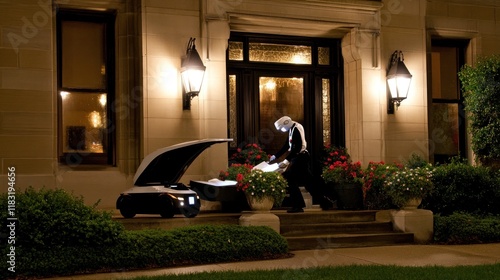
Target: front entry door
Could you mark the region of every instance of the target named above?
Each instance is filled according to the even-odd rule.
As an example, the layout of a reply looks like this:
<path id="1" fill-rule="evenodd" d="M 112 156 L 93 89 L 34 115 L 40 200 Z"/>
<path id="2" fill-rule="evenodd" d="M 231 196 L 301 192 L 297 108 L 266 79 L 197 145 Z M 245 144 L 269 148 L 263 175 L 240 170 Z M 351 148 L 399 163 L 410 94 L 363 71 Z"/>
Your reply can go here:
<path id="1" fill-rule="evenodd" d="M 268 154 L 275 154 L 286 141 L 288 134 L 277 131 L 274 126 L 274 122 L 281 117 L 287 115 L 304 126 L 308 150 L 319 172 L 321 151 L 324 145 L 345 146 L 343 98 L 343 61 L 341 55 L 341 40 L 335 39 L 301 37 L 238 33 L 232 32 L 228 43 L 227 60 L 227 95 L 228 137 L 234 139 L 229 145 L 229 154 L 233 154 L 239 149 L 250 143 L 259 143 Z"/>

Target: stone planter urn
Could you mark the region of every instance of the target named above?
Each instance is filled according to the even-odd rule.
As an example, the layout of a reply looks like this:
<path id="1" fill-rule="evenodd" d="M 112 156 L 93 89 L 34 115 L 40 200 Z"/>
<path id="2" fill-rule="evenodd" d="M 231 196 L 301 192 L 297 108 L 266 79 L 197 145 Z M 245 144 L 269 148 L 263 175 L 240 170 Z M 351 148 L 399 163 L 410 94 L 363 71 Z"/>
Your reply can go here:
<path id="1" fill-rule="evenodd" d="M 405 210 L 412 210 L 417 209 L 420 204 L 421 204 L 422 200 L 422 198 L 410 198 L 407 203 L 400 209 Z"/>
<path id="2" fill-rule="evenodd" d="M 274 199 L 270 197 L 265 197 L 258 199 L 250 195 L 245 193 L 249 206 L 252 211 L 249 213 L 245 213 L 239 217 L 239 224 L 243 226 L 269 226 L 278 233 L 280 233 L 280 220 L 278 216 L 270 212 L 274 204 Z"/>
<path id="3" fill-rule="evenodd" d="M 257 198 L 248 194 L 246 194 L 247 201 L 249 206 L 252 211 L 259 212 L 270 212 L 274 204 L 274 199 L 271 197 L 267 197 Z"/>

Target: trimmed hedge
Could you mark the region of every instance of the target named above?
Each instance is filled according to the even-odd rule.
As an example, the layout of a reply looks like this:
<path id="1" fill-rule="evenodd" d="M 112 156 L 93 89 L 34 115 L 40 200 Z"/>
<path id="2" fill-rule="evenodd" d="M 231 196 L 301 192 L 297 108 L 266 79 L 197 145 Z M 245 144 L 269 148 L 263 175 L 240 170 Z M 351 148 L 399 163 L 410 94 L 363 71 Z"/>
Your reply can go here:
<path id="1" fill-rule="evenodd" d="M 432 195 L 424 199 L 422 203 L 423 208 L 434 212 L 434 242 L 446 244 L 466 244 L 500 242 L 500 187 L 500 173 L 484 166 L 472 166 L 459 159 L 454 159 L 451 163 L 437 166 L 434 170 L 433 182 L 435 187 Z"/>
<path id="2" fill-rule="evenodd" d="M 15 216 L 18 220 L 19 227 L 16 231 L 16 245 L 37 248 L 51 248 L 71 246 L 104 246 L 110 244 L 114 244 L 119 236 L 123 231 L 123 225 L 111 219 L 111 213 L 96 210 L 96 205 L 90 207 L 85 204 L 82 197 L 76 197 L 61 189 L 46 189 L 36 190 L 31 187 L 22 192 L 18 191 L 15 197 Z M 3 209 L 7 209 L 8 200 L 6 192 L 0 195 L 0 204 Z M 0 211 L 0 220 L 7 222 L 7 211 Z M 0 232 L 4 233 L 7 228 L 3 226 Z"/>
<path id="3" fill-rule="evenodd" d="M 217 226 L 194 226 L 166 231 L 160 230 L 124 231 L 115 245 L 99 246 L 75 246 L 48 248 L 44 250 L 22 247 L 17 250 L 17 265 L 16 269 L 18 277 L 33 277 L 61 275 L 70 275 L 88 273 L 145 268 L 155 268 L 199 264 L 248 260 L 277 258 L 286 256 L 288 252 L 288 246 L 286 240 L 269 227 L 246 227 L 234 225 L 221 225 Z M 2 273 L 6 274 L 5 268 Z M 2 276 L 12 276 L 8 274 Z"/>
<path id="4" fill-rule="evenodd" d="M 489 216 L 483 217 L 461 212 L 457 212 L 447 216 L 434 215 L 434 242 L 448 244 L 463 244 L 486 243 L 500 242 L 500 216 Z"/>
<path id="5" fill-rule="evenodd" d="M 6 269 L 12 265 L 4 261 L 0 275 L 0 279 L 41 277 L 123 270 L 234 261 L 275 258 L 288 256 L 288 245 L 286 239 L 268 227 L 246 227 L 234 225 L 204 226 L 192 226 L 167 231 L 159 230 L 125 231 L 122 224 L 111 219 L 111 214 L 102 212 L 85 205 L 82 198 L 77 198 L 60 189 L 52 190 L 44 189 L 37 191 L 31 188 L 16 194 L 16 214 L 17 220 L 15 232 L 15 244 L 8 244 L 6 240 L 2 240 L 4 246 L 2 252 L 4 256 L 11 252 L 10 246 L 15 246 L 15 274 Z M 0 199 L 0 207 L 7 209 L 7 194 L 1 194 Z M 2 238 L 8 236 L 6 224 L 1 230 Z M 0 216 L 7 223 L 7 211 L 2 211 Z"/>
<path id="6" fill-rule="evenodd" d="M 500 172 L 491 170 L 490 168 L 481 166 L 472 166 L 459 160 L 455 160 L 448 164 L 436 166 L 433 177 L 434 189 L 433 193 L 424 199 L 422 203 L 423 208 L 433 211 L 435 214 L 450 215 L 455 212 L 463 212 L 482 215 L 489 214 L 500 214 L 500 176 Z"/>

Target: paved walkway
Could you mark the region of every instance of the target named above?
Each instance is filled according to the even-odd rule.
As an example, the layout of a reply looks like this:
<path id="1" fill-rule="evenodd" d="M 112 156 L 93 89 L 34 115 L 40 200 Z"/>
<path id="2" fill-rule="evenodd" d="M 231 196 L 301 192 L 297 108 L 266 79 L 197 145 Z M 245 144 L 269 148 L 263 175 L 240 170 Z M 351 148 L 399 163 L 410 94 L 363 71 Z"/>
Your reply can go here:
<path id="1" fill-rule="evenodd" d="M 437 245 L 408 245 L 350 248 L 322 249 L 298 251 L 293 251 L 294 256 L 292 258 L 273 260 L 214 264 L 174 268 L 158 269 L 123 272 L 84 275 L 56 278 L 60 280 L 71 279 L 107 280 L 131 278 L 141 276 L 152 276 L 168 274 L 179 274 L 228 270 L 239 271 L 284 268 L 293 269 L 323 266 L 368 265 L 427 266 L 450 266 L 492 264 L 500 263 L 500 243 L 492 244 L 468 245 L 455 245 L 451 246 Z"/>

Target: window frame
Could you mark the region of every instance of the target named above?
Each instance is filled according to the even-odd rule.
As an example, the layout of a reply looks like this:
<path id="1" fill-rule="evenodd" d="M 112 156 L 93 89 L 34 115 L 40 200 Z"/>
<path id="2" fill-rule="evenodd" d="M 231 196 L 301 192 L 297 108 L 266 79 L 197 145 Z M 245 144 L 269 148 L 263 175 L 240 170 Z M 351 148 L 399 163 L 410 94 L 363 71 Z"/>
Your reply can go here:
<path id="1" fill-rule="evenodd" d="M 115 29 L 116 11 L 93 11 L 70 9 L 60 9 L 56 15 L 56 38 L 57 60 L 57 121 L 58 136 L 57 147 L 59 163 L 68 165 L 75 167 L 81 164 L 88 165 L 109 165 L 114 166 L 116 163 L 116 132 L 115 111 L 113 108 L 115 104 L 115 78 L 116 80 L 115 57 Z M 104 24 L 105 28 L 104 44 L 103 48 L 106 68 L 105 88 L 97 89 L 63 87 L 62 82 L 62 21 L 72 21 L 91 22 Z M 106 108 L 107 120 L 106 131 L 108 139 L 106 153 L 72 152 L 63 152 L 63 145 L 62 141 L 64 131 L 62 127 L 63 118 L 62 113 L 63 108 L 62 102 L 61 91 L 84 93 L 100 93 L 105 92 L 107 96 L 107 104 Z"/>
<path id="2" fill-rule="evenodd" d="M 429 89 L 430 104 L 429 111 L 431 110 L 433 104 L 457 104 L 458 108 L 458 116 L 457 114 L 459 128 L 458 129 L 458 150 L 459 156 L 466 159 L 468 157 L 467 148 L 466 115 L 464 107 L 464 99 L 460 81 L 457 77 L 457 94 L 458 98 L 453 99 L 445 98 L 433 98 L 432 83 L 429 84 L 430 91 Z M 431 38 L 431 53 L 434 47 L 447 47 L 456 49 L 457 69 L 457 76 L 459 69 L 465 65 L 466 50 L 470 40 L 464 39 Z M 429 154 L 432 162 L 436 163 L 435 152 L 432 149 Z M 432 122 L 429 120 L 429 130 L 430 132 Z M 431 134 L 429 137 L 429 141 L 433 141 Z M 431 81 L 433 74 L 431 71 Z M 430 149 L 434 145 L 429 145 Z M 430 112 L 431 117 L 433 112 Z"/>

